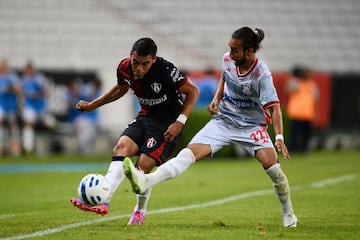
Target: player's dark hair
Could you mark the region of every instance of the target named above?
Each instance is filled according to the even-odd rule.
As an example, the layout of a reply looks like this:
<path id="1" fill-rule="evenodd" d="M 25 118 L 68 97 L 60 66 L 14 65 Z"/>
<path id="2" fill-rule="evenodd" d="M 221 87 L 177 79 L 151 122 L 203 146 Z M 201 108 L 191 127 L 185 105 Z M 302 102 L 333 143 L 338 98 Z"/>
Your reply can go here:
<path id="1" fill-rule="evenodd" d="M 136 51 L 138 55 L 143 56 L 151 55 L 152 57 L 156 56 L 157 50 L 157 46 L 154 41 L 150 38 L 141 38 L 135 42 L 132 48 L 132 51 Z"/>
<path id="2" fill-rule="evenodd" d="M 264 38 L 265 34 L 263 30 L 261 29 L 256 28 L 254 32 L 250 27 L 243 27 L 237 30 L 232 34 L 232 38 L 238 39 L 242 39 L 243 41 L 243 46 L 244 50 L 251 48 L 253 48 L 255 53 L 260 47 L 260 44 L 261 42 Z"/>

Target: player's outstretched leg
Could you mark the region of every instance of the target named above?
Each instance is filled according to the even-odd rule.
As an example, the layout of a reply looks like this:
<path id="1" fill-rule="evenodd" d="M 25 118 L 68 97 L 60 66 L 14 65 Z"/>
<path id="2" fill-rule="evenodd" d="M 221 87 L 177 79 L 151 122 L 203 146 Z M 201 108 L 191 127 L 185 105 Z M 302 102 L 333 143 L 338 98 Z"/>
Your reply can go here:
<path id="1" fill-rule="evenodd" d="M 132 186 L 133 190 L 136 194 L 143 194 L 148 188 L 146 179 L 144 173 L 136 168 L 133 164 L 130 158 L 125 158 L 123 164 L 124 172 L 126 176 L 129 180 Z"/>
<path id="2" fill-rule="evenodd" d="M 97 214 L 105 215 L 108 213 L 109 209 L 109 204 L 107 203 L 97 206 L 92 206 L 88 205 L 81 200 L 82 199 L 76 198 L 71 198 L 70 201 L 73 205 L 83 211 L 93 212 Z"/>
<path id="3" fill-rule="evenodd" d="M 266 172 L 270 177 L 273 183 L 274 190 L 281 204 L 281 208 L 283 223 L 284 227 L 296 227 L 297 225 L 297 218 L 294 213 L 290 197 L 290 189 L 288 181 L 286 176 L 282 170 L 279 163 L 277 163 L 266 170 Z"/>
<path id="4" fill-rule="evenodd" d="M 176 157 L 171 159 L 163 164 L 157 168 L 157 170 L 151 173 L 145 174 L 139 170 L 135 168 L 135 167 L 130 159 L 124 159 L 124 171 L 132 186 L 134 192 L 138 194 L 142 194 L 149 188 L 163 181 L 174 178 L 179 175 L 186 171 L 187 168 L 196 161 L 195 157 L 192 151 L 188 148 L 184 148 L 184 149 L 180 151 Z"/>

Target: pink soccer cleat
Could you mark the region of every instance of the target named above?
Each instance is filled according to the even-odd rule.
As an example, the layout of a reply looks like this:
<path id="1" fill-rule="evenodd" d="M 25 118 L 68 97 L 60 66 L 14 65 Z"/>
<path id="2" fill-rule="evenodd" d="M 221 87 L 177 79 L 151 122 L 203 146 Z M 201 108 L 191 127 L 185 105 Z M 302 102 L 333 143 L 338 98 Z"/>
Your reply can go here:
<path id="1" fill-rule="evenodd" d="M 142 224 L 145 218 L 145 214 L 138 211 L 135 211 L 130 218 L 130 219 L 128 223 L 128 225 L 138 225 Z"/>
<path id="2" fill-rule="evenodd" d="M 97 214 L 105 215 L 108 213 L 109 209 L 109 204 L 107 203 L 101 204 L 103 205 L 95 206 L 91 206 L 84 203 L 81 199 L 77 198 L 71 198 L 70 201 L 73 205 L 83 211 L 87 211 L 96 213 Z"/>

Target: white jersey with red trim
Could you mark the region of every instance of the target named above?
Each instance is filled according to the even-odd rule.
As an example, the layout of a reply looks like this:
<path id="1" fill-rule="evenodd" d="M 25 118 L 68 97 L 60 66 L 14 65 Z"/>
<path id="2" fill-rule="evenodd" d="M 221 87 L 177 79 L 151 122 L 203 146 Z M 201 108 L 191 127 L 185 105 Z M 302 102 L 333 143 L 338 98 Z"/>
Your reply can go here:
<path id="1" fill-rule="evenodd" d="M 223 55 L 222 64 L 222 77 L 225 83 L 223 97 L 219 105 L 219 112 L 214 117 L 216 118 L 221 117 L 230 121 L 234 124 L 242 127 L 260 125 L 268 125 L 271 121 L 271 117 L 267 109 L 269 106 L 280 102 L 274 85 L 272 75 L 265 62 L 258 58 L 254 62 L 254 63 L 246 73 L 242 74 L 241 75 L 238 67 L 230 57 L 229 52 L 228 52 Z"/>

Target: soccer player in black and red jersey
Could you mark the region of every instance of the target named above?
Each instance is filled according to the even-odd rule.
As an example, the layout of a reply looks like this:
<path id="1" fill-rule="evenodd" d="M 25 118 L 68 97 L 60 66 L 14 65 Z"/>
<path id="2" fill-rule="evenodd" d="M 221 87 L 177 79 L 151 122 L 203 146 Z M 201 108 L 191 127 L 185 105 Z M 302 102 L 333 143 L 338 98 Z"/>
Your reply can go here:
<path id="1" fill-rule="evenodd" d="M 135 42 L 130 53 L 130 57 L 121 60 L 117 70 L 117 83 L 109 90 L 99 97 L 91 101 L 79 101 L 76 106 L 79 111 L 91 111 L 103 105 L 119 99 L 131 88 L 140 102 L 141 109 L 137 116 L 122 133 L 112 152 L 112 161 L 105 176 L 111 187 L 111 195 L 105 204 L 98 206 L 91 206 L 77 198 L 71 198 L 71 203 L 82 210 L 104 215 L 108 213 L 110 198 L 124 178 L 123 163 L 124 158 L 139 155 L 135 165 L 145 173 L 149 173 L 155 166 L 159 166 L 167 160 L 179 142 L 183 127 L 199 96 L 199 90 L 193 82 L 185 76 L 170 62 L 156 55 L 157 47 L 154 41 L 149 38 L 141 38 Z M 137 203 L 128 224 L 141 224 L 145 217 L 147 205 L 151 193 L 151 189 L 137 196 Z"/>

